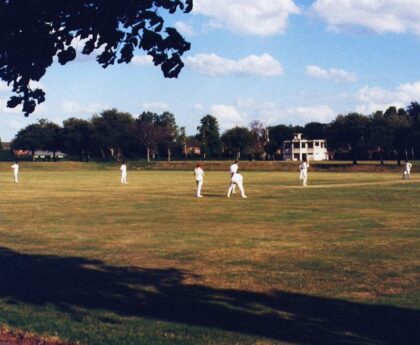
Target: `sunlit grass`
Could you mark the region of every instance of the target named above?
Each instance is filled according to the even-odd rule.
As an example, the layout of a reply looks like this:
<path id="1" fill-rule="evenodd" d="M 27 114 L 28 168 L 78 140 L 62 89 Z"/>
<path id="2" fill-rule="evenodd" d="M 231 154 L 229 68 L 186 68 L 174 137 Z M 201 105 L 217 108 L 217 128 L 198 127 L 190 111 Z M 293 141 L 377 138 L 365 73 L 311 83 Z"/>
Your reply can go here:
<path id="1" fill-rule="evenodd" d="M 28 261 L 36 266 L 39 261 L 48 261 L 47 269 L 41 269 L 46 281 L 28 280 L 35 290 L 48 289 L 48 279 L 58 279 L 56 260 L 78 258 L 98 261 L 82 264 L 82 268 L 111 272 L 121 268 L 126 272 L 114 275 L 121 278 L 121 287 L 105 285 L 103 294 L 118 300 L 118 309 L 107 302 L 89 304 L 76 298 L 84 289 L 64 290 L 71 298 L 54 291 L 41 296 L 31 290 L 14 294 L 11 288 L 0 289 L 0 323 L 26 330 L 94 344 L 245 344 L 282 342 L 288 339 L 267 331 L 255 332 L 238 325 L 222 327 L 206 318 L 196 322 L 181 313 L 194 315 L 194 303 L 173 312 L 133 311 L 127 293 L 127 288 L 153 296 L 168 285 L 176 289 L 172 280 L 163 284 L 129 279 L 126 270 L 137 269 L 160 275 L 162 270 L 179 273 L 183 278 L 175 284 L 181 291 L 180 301 L 191 291 L 202 298 L 200 287 L 212 290 L 212 302 L 234 308 L 232 301 L 222 299 L 216 303 L 218 292 L 226 298 L 226 291 L 244 292 L 269 296 L 281 292 L 370 304 L 384 304 L 401 308 L 420 309 L 419 291 L 420 182 L 415 174 L 410 182 L 402 182 L 398 174 L 310 172 L 308 188 L 301 187 L 296 172 L 244 172 L 244 184 L 248 199 L 241 199 L 238 193 L 226 199 L 229 176 L 226 172 L 206 172 L 202 199 L 196 199 L 194 178 L 192 171 L 128 171 L 128 185 L 120 185 L 118 168 L 105 170 L 93 164 L 77 168 L 38 169 L 30 165 L 21 171 L 20 184 L 12 183 L 12 171 L 0 172 L 0 246 L 17 255 L 26 254 L 12 262 Z M 25 283 L 25 276 L 16 275 L 20 285 Z M 9 272 L 0 278 L 14 279 L 15 275 Z M 101 284 L 91 283 L 99 289 Z M 91 291 L 87 297 L 95 298 Z"/>

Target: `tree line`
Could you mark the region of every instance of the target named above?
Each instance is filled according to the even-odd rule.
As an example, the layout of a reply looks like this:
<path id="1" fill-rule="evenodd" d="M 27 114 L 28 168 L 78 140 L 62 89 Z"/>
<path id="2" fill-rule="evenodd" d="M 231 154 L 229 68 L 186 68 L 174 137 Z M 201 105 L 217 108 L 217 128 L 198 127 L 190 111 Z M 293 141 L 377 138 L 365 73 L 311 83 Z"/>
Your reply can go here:
<path id="1" fill-rule="evenodd" d="M 310 122 L 303 126 L 282 125 L 266 126 L 260 121 L 252 121 L 248 127 L 234 127 L 221 134 L 219 124 L 215 117 L 208 114 L 201 119 L 195 135 L 187 137 L 185 127 L 179 127 L 176 123 L 175 117 L 170 111 L 159 114 L 152 112 L 144 112 L 136 117 L 127 112 L 120 112 L 116 109 L 110 109 L 94 115 L 88 120 L 72 117 L 64 121 L 62 127 L 44 118 L 20 130 L 11 143 L 11 150 L 27 150 L 33 155 L 36 150 L 47 150 L 52 152 L 54 157 L 57 151 L 65 152 L 70 158 L 80 160 L 101 160 L 146 159 L 150 161 L 155 159 L 192 158 L 209 159 L 228 158 L 257 159 L 281 159 L 281 150 L 283 141 L 292 139 L 294 133 L 299 132 L 307 139 L 327 139 L 327 146 L 336 159 L 350 159 L 355 163 L 362 159 L 379 159 L 382 163 L 386 159 L 396 159 L 399 163 L 403 159 L 415 159 L 420 152 L 420 103 L 413 102 L 405 109 L 392 106 L 385 111 L 377 111 L 368 116 L 357 113 L 350 113 L 346 115 L 339 115 L 329 123 Z M 199 152 L 193 152 L 190 148 L 199 148 Z"/>

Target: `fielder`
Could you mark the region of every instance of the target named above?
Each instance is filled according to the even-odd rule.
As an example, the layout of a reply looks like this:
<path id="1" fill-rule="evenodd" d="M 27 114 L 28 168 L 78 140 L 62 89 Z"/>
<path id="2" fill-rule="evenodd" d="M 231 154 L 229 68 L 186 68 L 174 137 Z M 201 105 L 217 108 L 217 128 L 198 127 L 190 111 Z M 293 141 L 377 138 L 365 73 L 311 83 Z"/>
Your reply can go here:
<path id="1" fill-rule="evenodd" d="M 230 198 L 231 193 L 232 193 L 235 186 L 236 185 L 237 185 L 241 193 L 242 198 L 247 198 L 247 196 L 245 194 L 243 186 L 243 179 L 242 175 L 238 173 L 234 173 L 231 179 L 230 185 L 228 190 L 227 197 Z"/>
<path id="2" fill-rule="evenodd" d="M 197 186 L 197 190 L 196 194 L 197 198 L 202 198 L 201 191 L 203 184 L 204 176 L 204 172 L 202 168 L 202 164 L 201 163 L 197 163 L 194 173 L 196 181 Z"/>
<path id="3" fill-rule="evenodd" d="M 303 162 L 299 165 L 300 173 L 300 180 L 302 181 L 302 185 L 305 186 L 307 186 L 307 181 L 308 173 L 309 163 L 305 162 L 307 161 L 301 161 Z"/>
<path id="4" fill-rule="evenodd" d="M 18 183 L 18 179 L 19 167 L 18 161 L 15 161 L 15 165 L 14 163 L 11 167 L 13 170 L 14 175 L 14 179 L 15 183 Z"/>
<path id="5" fill-rule="evenodd" d="M 120 166 L 121 176 L 121 184 L 127 184 L 127 167 L 125 161 L 123 161 L 121 167 Z"/>
<path id="6" fill-rule="evenodd" d="M 231 179 L 238 171 L 239 167 L 239 162 L 237 158 L 232 165 L 230 167 L 229 172 L 230 170 L 230 175 Z M 234 183 L 232 193 L 236 193 L 236 186 Z"/>
<path id="7" fill-rule="evenodd" d="M 405 163 L 404 170 L 402 178 L 404 180 L 408 180 L 410 179 L 410 175 L 411 171 L 412 163 L 408 162 L 408 160 L 406 160 Z"/>

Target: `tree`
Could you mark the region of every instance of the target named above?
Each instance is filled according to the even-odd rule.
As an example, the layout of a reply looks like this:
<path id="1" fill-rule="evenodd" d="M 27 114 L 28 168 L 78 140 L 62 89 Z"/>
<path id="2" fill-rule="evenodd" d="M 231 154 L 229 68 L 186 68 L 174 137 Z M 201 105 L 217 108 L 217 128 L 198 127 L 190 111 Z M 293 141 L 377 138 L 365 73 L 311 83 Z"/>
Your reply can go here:
<path id="1" fill-rule="evenodd" d="M 305 125 L 303 131 L 303 137 L 306 139 L 312 139 L 310 140 L 317 139 L 325 139 L 327 135 L 327 124 L 316 122 L 310 122 Z"/>
<path id="2" fill-rule="evenodd" d="M 87 162 L 89 159 L 89 154 L 92 147 L 92 138 L 93 130 L 92 125 L 89 121 L 72 117 L 64 121 L 63 122 L 63 129 L 62 133 L 63 139 L 63 150 L 67 153 L 74 156 L 78 156 L 79 161 L 83 161 L 83 156 L 85 156 Z"/>
<path id="3" fill-rule="evenodd" d="M 201 153 L 203 154 L 203 158 L 205 159 L 208 157 L 215 157 L 220 154 L 221 146 L 220 134 L 219 129 L 219 125 L 217 119 L 213 116 L 208 114 L 200 120 L 201 125 L 197 127 L 198 132 L 197 137 L 199 141 Z"/>
<path id="4" fill-rule="evenodd" d="M 20 130 L 16 135 L 11 144 L 11 150 L 27 150 L 31 151 L 32 159 L 34 156 L 35 150 L 42 148 L 42 136 L 43 136 L 41 124 L 36 122 L 35 124 L 31 124 Z"/>
<path id="5" fill-rule="evenodd" d="M 417 102 L 413 102 L 408 106 L 407 111 L 412 127 L 411 134 L 409 140 L 411 148 L 411 153 L 413 161 L 415 158 L 415 151 L 418 154 L 420 151 L 420 104 Z"/>
<path id="6" fill-rule="evenodd" d="M 80 44 L 84 44 L 81 53 L 87 55 L 96 50 L 98 63 L 104 68 L 115 63 L 130 63 L 136 50 L 142 50 L 152 57 L 155 65 L 160 66 L 164 76 L 170 78 L 177 77 L 184 65 L 181 58 L 184 52 L 190 49 L 190 45 L 174 28 L 166 27 L 160 12 L 165 10 L 172 14 L 181 9 L 186 13 L 192 11 L 193 0 L 151 0 L 139 1 L 103 0 L 79 0 L 75 1 L 63 0 L 48 1 L 42 0 L 21 1 L 13 0 L 0 0 L 0 73 L 0 78 L 13 88 L 14 95 L 9 99 L 7 106 L 13 108 L 21 104 L 26 117 L 35 110 L 36 105 L 45 101 L 45 92 L 39 88 L 31 89 L 30 81 L 39 81 L 53 62 L 54 56 L 63 65 L 75 59 L 77 54 L 73 44 L 74 40 L 80 40 Z"/>
<path id="7" fill-rule="evenodd" d="M 274 158 L 276 153 L 277 152 L 282 149 L 283 141 L 287 140 L 291 140 L 293 137 L 294 129 L 292 126 L 280 125 L 272 126 L 268 127 L 269 137 L 269 144 L 265 146 L 269 154 Z"/>
<path id="8" fill-rule="evenodd" d="M 101 154 L 101 156 L 105 159 L 110 156 L 114 159 L 121 159 L 124 155 L 128 155 L 133 145 L 134 139 L 133 135 L 134 120 L 131 114 L 119 112 L 115 109 L 103 111 L 100 115 L 94 115 L 92 118 L 93 134 L 92 136 L 94 144 Z"/>
<path id="9" fill-rule="evenodd" d="M 53 152 L 53 160 L 56 161 L 56 152 L 60 150 L 62 146 L 62 138 L 61 127 L 54 123 L 44 119 L 39 121 L 41 128 L 41 148 L 45 150 Z"/>
<path id="10" fill-rule="evenodd" d="M 349 113 L 347 116 L 339 115 L 337 117 L 330 125 L 328 129 L 328 143 L 331 148 L 349 150 L 354 164 L 357 164 L 357 160 L 361 158 L 362 154 L 367 147 L 368 143 L 368 126 L 369 120 L 366 116 L 356 113 Z"/>
<path id="11" fill-rule="evenodd" d="M 159 116 L 155 113 L 149 112 L 144 112 L 138 116 L 135 122 L 135 136 L 141 144 L 145 146 L 146 152 L 147 161 L 150 162 L 150 156 L 152 150 L 156 150 L 158 139 L 158 130 L 157 125 Z"/>
<path id="12" fill-rule="evenodd" d="M 181 147 L 182 154 L 185 158 L 186 159 L 188 158 L 187 145 L 187 136 L 185 127 L 180 127 L 178 135 L 178 139 L 180 147 Z"/>
<path id="13" fill-rule="evenodd" d="M 266 154 L 265 149 L 266 144 L 268 144 L 270 140 L 269 139 L 269 134 L 265 126 L 261 121 L 255 120 L 250 123 L 250 130 L 254 138 L 254 145 L 255 143 L 253 155 L 262 157 L 265 159 Z"/>
<path id="14" fill-rule="evenodd" d="M 224 148 L 225 153 L 231 154 L 235 155 L 238 160 L 242 154 L 251 154 L 254 144 L 254 138 L 252 133 L 247 128 L 243 127 L 237 127 L 237 126 L 232 129 L 227 130 L 222 136 L 221 138 Z"/>
<path id="15" fill-rule="evenodd" d="M 402 108 L 398 109 L 394 106 L 390 106 L 383 114 L 381 110 L 376 112 L 370 116 L 369 137 L 369 141 L 372 146 L 378 147 L 381 163 L 382 165 L 384 160 L 384 155 L 396 152 L 398 164 L 400 164 L 402 157 L 408 158 L 408 148 L 410 145 L 410 133 L 412 130 L 409 117 L 406 111 Z"/>
<path id="16" fill-rule="evenodd" d="M 158 143 L 166 149 L 167 155 L 167 160 L 170 162 L 173 148 L 177 141 L 178 133 L 178 128 L 176 124 L 175 118 L 173 114 L 169 112 L 164 112 L 159 116 L 157 120 L 158 134 L 159 139 Z"/>
<path id="17" fill-rule="evenodd" d="M 408 149 L 410 137 L 410 132 L 412 131 L 410 119 L 407 113 L 404 109 L 400 108 L 396 113 L 394 112 L 389 113 L 389 117 L 388 118 L 391 124 L 394 135 L 393 145 L 397 153 L 397 164 L 400 165 L 403 158 L 408 159 Z"/>

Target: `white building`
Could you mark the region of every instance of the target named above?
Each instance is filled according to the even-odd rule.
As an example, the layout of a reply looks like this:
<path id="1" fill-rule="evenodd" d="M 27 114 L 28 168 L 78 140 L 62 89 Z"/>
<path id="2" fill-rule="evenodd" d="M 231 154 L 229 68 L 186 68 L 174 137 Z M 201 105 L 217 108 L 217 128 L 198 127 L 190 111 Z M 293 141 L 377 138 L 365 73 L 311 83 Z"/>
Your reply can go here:
<path id="1" fill-rule="evenodd" d="M 33 159 L 36 160 L 49 160 L 53 159 L 54 155 L 54 153 L 50 151 L 36 150 L 34 153 Z M 61 151 L 57 151 L 55 154 L 55 158 L 57 159 L 61 159 L 65 158 L 66 154 L 62 153 Z"/>
<path id="2" fill-rule="evenodd" d="M 322 139 L 308 140 L 302 138 L 302 133 L 295 133 L 293 140 L 287 140 L 283 142 L 283 160 L 304 161 L 308 160 L 319 161 L 324 160 L 328 160 L 329 158 L 326 146 L 326 140 Z"/>

